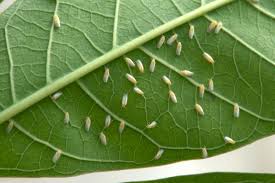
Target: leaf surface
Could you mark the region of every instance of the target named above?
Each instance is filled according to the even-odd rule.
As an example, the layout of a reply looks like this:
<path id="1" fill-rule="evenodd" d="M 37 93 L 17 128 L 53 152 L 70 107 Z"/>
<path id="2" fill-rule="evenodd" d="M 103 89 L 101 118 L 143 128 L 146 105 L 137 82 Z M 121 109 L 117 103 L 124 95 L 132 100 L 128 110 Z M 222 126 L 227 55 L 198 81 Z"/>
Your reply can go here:
<path id="1" fill-rule="evenodd" d="M 256 5 L 240 0 L 229 4 L 230 0 L 207 1 L 173 0 L 161 1 L 157 0 L 77 1 L 61 0 L 57 2 L 48 0 L 17 0 L 15 4 L 0 16 L 1 50 L 1 93 L 0 98 L 1 106 L 0 121 L 5 121 L 12 117 L 14 121 L 14 128 L 9 134 L 5 133 L 8 123 L 1 125 L 0 141 L 2 149 L 0 153 L 1 176 L 64 176 L 96 171 L 142 167 L 165 164 L 182 160 L 202 158 L 201 149 L 206 146 L 209 156 L 229 151 L 274 133 L 275 110 L 273 106 L 275 101 L 274 54 L 274 33 L 275 27 L 272 7 L 275 3 L 271 1 Z M 176 56 L 175 44 L 169 47 L 166 43 L 160 50 L 155 47 L 162 33 L 168 38 L 175 33 L 179 34 L 178 41 L 182 42 L 183 48 L 181 56 Z M 124 54 L 133 60 L 141 59 L 145 72 L 141 74 L 137 68 L 128 68 L 123 58 Z M 212 20 L 222 21 L 224 26 L 219 34 L 207 33 L 207 27 Z M 144 91 L 144 97 L 133 92 L 133 85 L 125 77 L 125 73 L 131 73 L 138 81 L 137 86 Z M 168 96 L 169 87 L 161 80 L 165 74 L 173 82 L 170 88 L 176 95 L 178 103 L 173 103 Z M 203 83 L 207 89 L 209 78 L 214 80 L 214 91 L 206 90 L 203 98 L 199 97 L 198 86 Z M 52 24 L 53 13 L 60 15 L 61 27 L 57 29 Z M 233 103 L 238 103 L 240 107 L 240 118 L 233 118 Z M 203 51 L 208 53 L 215 59 L 215 64 L 211 65 L 202 56 Z M 191 41 L 188 37 L 189 24 L 195 25 L 195 36 Z M 205 112 L 204 116 L 198 115 L 194 109 L 196 102 L 200 104 Z M 48 96 L 58 90 L 64 94 L 58 99 L 54 101 Z M 107 83 L 102 82 L 105 68 L 110 68 L 110 77 Z M 182 77 L 179 72 L 184 69 L 194 72 L 193 77 Z M 57 150 L 62 150 L 61 158 L 54 165 L 52 158 Z M 85 119 L 88 115 L 91 119 L 91 128 L 89 132 L 85 132 Z M 109 128 L 103 128 L 106 115 L 111 115 L 112 122 Z M 128 103 L 126 108 L 121 107 L 122 95 L 128 93 Z M 156 59 L 156 68 L 153 73 L 149 72 L 149 66 L 152 58 Z M 224 140 L 225 135 L 237 141 L 234 145 L 226 144 Z M 101 144 L 99 136 L 102 131 L 106 135 L 107 145 Z M 117 131 L 121 120 L 126 124 L 122 135 Z M 159 160 L 153 160 L 160 148 L 165 151 Z M 64 112 L 69 112 L 70 120 L 68 125 L 64 124 Z M 157 121 L 157 126 L 151 130 L 145 127 L 153 121 Z"/>

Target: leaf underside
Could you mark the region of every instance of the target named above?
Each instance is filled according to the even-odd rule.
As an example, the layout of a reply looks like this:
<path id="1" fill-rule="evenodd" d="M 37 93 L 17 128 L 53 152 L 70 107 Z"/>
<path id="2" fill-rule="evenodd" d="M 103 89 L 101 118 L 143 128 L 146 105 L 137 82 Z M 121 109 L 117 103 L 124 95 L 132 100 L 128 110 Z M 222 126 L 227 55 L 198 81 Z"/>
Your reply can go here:
<path id="1" fill-rule="evenodd" d="M 122 56 L 104 66 L 110 69 L 110 78 L 107 83 L 102 82 L 104 67 L 99 68 L 61 90 L 63 95 L 54 102 L 49 96 L 14 117 L 14 127 L 10 133 L 6 133 L 7 123 L 1 124 L 0 143 L 0 176 L 65 176 L 97 171 L 153 166 L 184 160 L 201 158 L 201 148 L 206 147 L 210 156 L 229 151 L 274 133 L 275 109 L 274 46 L 275 48 L 274 0 L 266 1 L 257 5 L 253 5 L 247 1 L 237 0 L 232 3 L 189 22 L 195 26 L 195 36 L 191 41 L 188 37 L 189 23 L 184 24 L 164 34 L 168 38 L 176 32 L 184 47 L 181 56 L 175 56 L 175 45 L 169 46 L 165 44 L 161 49 L 155 48 L 159 38 L 153 39 L 125 55 L 134 60 L 141 59 L 145 72 L 141 73 L 135 68 L 128 68 Z M 125 44 L 155 28 L 209 3 L 205 1 L 175 0 L 110 0 L 106 1 L 96 0 L 85 1 L 61 0 L 57 2 L 50 0 L 19 0 L 0 16 L 0 50 L 1 54 L 0 83 L 0 103 L 2 112 L 27 97 L 58 79 L 66 78 L 67 74 L 86 64 L 94 61 L 108 52 Z M 212 19 L 223 21 L 224 26 L 219 34 L 205 32 Z M 168 97 L 168 87 L 161 79 L 164 74 L 172 80 L 171 88 L 177 96 L 178 103 L 174 104 Z M 140 96 L 133 92 L 133 86 L 125 77 L 125 73 L 131 73 L 138 81 L 137 86 L 144 91 L 144 96 Z M 198 85 L 203 84 L 207 87 L 208 80 L 212 78 L 214 82 L 214 92 L 207 90 L 203 98 L 199 98 Z M 57 29 L 52 26 L 52 16 L 55 12 L 61 18 L 61 27 Z M 202 56 L 203 51 L 211 54 L 215 61 L 214 65 L 207 63 Z M 241 108 L 239 119 L 233 116 L 233 103 L 238 103 Z M 204 108 L 205 116 L 200 116 L 193 109 L 196 102 Z M 183 68 L 195 73 L 191 78 L 182 77 L 179 73 Z M 90 131 L 86 133 L 84 121 L 88 115 L 92 122 Z M 128 93 L 128 103 L 125 109 L 121 107 L 121 100 L 124 93 Z M 112 122 L 109 128 L 103 129 L 106 115 L 111 115 Z M 52 158 L 58 149 L 62 150 L 61 157 L 55 165 Z M 103 131 L 108 141 L 106 146 L 100 143 L 99 134 Z M 152 58 L 156 60 L 156 72 L 149 72 L 149 66 Z M 237 142 L 233 146 L 224 142 L 224 136 L 229 136 Z M 119 135 L 118 128 L 121 119 L 126 122 L 125 130 Z M 163 149 L 164 153 L 159 160 L 153 160 L 159 149 Z M 71 115 L 69 124 L 64 124 L 64 111 Z M 158 125 L 152 129 L 146 129 L 146 125 L 155 120 Z"/>
<path id="2" fill-rule="evenodd" d="M 140 183 L 187 183 L 199 183 L 204 182 L 219 183 L 223 182 L 230 183 L 244 182 L 249 183 L 274 183 L 275 181 L 275 176 L 271 174 L 258 174 L 238 173 L 210 173 L 206 174 L 195 175 L 185 176 L 174 177 L 170 178 L 151 181 L 147 181 L 139 182 Z"/>

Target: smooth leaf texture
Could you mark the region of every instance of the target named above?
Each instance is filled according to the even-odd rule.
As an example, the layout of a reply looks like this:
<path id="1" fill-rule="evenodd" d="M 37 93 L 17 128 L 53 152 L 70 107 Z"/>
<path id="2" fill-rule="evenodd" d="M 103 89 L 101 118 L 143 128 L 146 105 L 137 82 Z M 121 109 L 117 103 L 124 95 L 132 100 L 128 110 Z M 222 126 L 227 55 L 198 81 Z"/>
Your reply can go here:
<path id="1" fill-rule="evenodd" d="M 193 175 L 187 176 L 183 176 L 175 177 L 164 179 L 149 181 L 139 182 L 142 183 L 192 183 L 199 183 L 204 182 L 219 183 L 223 182 L 230 183 L 242 182 L 251 183 L 274 183 L 275 179 L 274 175 L 268 174 L 255 174 L 235 173 L 210 173 L 208 174 Z"/>
<path id="2" fill-rule="evenodd" d="M 159 165 L 184 160 L 201 158 L 201 148 L 206 147 L 210 157 L 239 147 L 255 140 L 274 133 L 275 109 L 274 48 L 275 44 L 274 35 L 275 26 L 273 17 L 275 1 L 266 1 L 262 4 L 252 5 L 247 1 L 237 0 L 230 4 L 230 0 L 205 1 L 175 0 L 141 0 L 77 1 L 61 0 L 57 2 L 50 0 L 17 0 L 15 4 L 0 16 L 1 45 L 1 73 L 0 80 L 1 92 L 0 99 L 2 110 L 0 117 L 2 122 L 8 115 L 14 119 L 14 128 L 9 135 L 5 133 L 8 122 L 1 125 L 0 176 L 66 176 L 89 172 Z M 180 57 L 175 55 L 175 46 L 163 45 L 162 49 L 157 49 L 158 35 L 169 30 L 165 35 L 168 39 L 175 31 L 183 45 L 183 51 Z M 140 59 L 144 66 L 145 72 L 141 73 L 135 68 L 128 68 L 122 56 L 125 54 L 134 60 Z M 224 26 L 219 34 L 207 33 L 207 27 L 212 19 L 223 21 Z M 164 74 L 172 80 L 171 89 L 176 93 L 178 104 L 172 103 L 168 96 L 168 88 L 161 79 Z M 144 91 L 144 96 L 140 96 L 133 92 L 133 86 L 125 77 L 125 73 L 132 73 L 138 81 L 137 86 Z M 199 98 L 198 87 L 200 83 L 206 85 L 211 77 L 214 82 L 214 92 L 207 90 L 203 99 Z M 75 80 L 75 82 L 60 90 L 64 93 L 58 100 L 54 101 L 49 97 L 42 99 L 45 94 L 53 93 L 56 89 Z M 52 16 L 56 12 L 61 20 L 61 28 L 55 29 L 52 24 Z M 233 105 L 236 101 L 241 107 L 240 118 L 233 118 Z M 215 61 L 214 65 L 207 63 L 201 55 L 205 51 L 212 55 Z M 105 64 L 110 70 L 110 78 L 107 84 L 103 82 L 104 67 L 99 67 Z M 178 72 L 183 69 L 187 69 L 195 73 L 191 78 L 182 77 Z M 191 41 L 188 37 L 189 23 L 195 26 L 195 37 Z M 204 117 L 199 115 L 194 110 L 195 103 L 200 103 L 205 113 Z M 151 58 L 156 58 L 156 68 L 154 73 L 148 72 Z M 90 131 L 86 133 L 84 121 L 88 115 L 92 122 Z M 128 93 L 128 103 L 125 109 L 121 107 L 121 100 L 124 93 Z M 109 128 L 103 129 L 106 115 L 111 115 L 112 122 Z M 52 158 L 58 149 L 62 150 L 61 157 L 55 165 Z M 103 131 L 108 141 L 106 146 L 100 143 L 99 134 Z M 232 137 L 237 143 L 233 145 L 225 144 L 224 136 Z M 117 131 L 121 120 L 125 120 L 126 126 L 122 134 Z M 163 149 L 164 153 L 159 160 L 153 160 L 159 149 Z M 64 111 L 71 115 L 69 124 L 64 124 Z M 26 107 L 39 100 L 42 100 L 22 112 L 13 109 Z M 146 125 L 156 120 L 157 126 L 152 129 L 146 129 Z M 175 28 L 177 17 L 181 17 L 181 22 L 190 21 Z M 77 81 L 76 79 L 89 72 L 91 72 Z"/>

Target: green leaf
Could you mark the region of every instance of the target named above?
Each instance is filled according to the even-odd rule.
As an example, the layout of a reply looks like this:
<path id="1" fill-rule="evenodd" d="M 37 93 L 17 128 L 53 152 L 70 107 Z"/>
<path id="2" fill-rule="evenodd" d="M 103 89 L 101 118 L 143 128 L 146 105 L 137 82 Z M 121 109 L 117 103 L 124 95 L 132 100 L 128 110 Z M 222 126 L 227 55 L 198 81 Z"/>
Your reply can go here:
<path id="1" fill-rule="evenodd" d="M 183 183 L 181 182 L 188 183 L 199 183 L 203 182 L 220 183 L 234 183 L 238 182 L 257 183 L 271 183 L 275 181 L 275 179 L 274 175 L 270 174 L 258 174 L 238 173 L 210 173 L 206 174 L 195 175 L 185 176 L 181 176 L 164 179 L 157 180 L 151 181 L 144 181 L 139 183 Z"/>
<path id="2" fill-rule="evenodd" d="M 0 114 L 1 123 L 12 118 L 14 127 L 7 135 L 6 130 L 10 123 L 4 123 L 1 127 L 0 176 L 66 176 L 95 171 L 101 171 L 158 165 L 184 160 L 201 158 L 202 148 L 206 146 L 209 156 L 232 150 L 266 136 L 274 133 L 275 111 L 273 107 L 275 102 L 273 92 L 275 88 L 273 49 L 275 45 L 273 37 L 275 26 L 271 8 L 275 2 L 270 1 L 257 5 L 241 0 L 224 0 L 210 1 L 168 0 L 161 3 L 157 0 L 132 0 L 86 1 L 60 0 L 56 2 L 51 0 L 16 0 L 18 1 L 0 16 L 1 88 L 0 102 L 2 110 Z M 164 34 L 168 38 L 175 33 L 178 34 L 184 48 L 180 57 L 175 55 L 175 46 L 164 45 L 159 49 L 155 48 L 160 35 Z M 128 68 L 123 58 L 124 55 L 134 60 L 140 59 L 144 66 L 145 72 L 141 73 L 135 68 Z M 213 19 L 222 21 L 224 26 L 219 34 L 205 32 L 209 24 Z M 133 85 L 125 77 L 125 73 L 131 73 L 138 81 L 137 86 L 144 91 L 144 96 L 140 96 L 133 92 Z M 168 98 L 169 87 L 161 80 L 164 74 L 172 80 L 171 88 L 177 96 L 177 105 Z M 199 97 L 198 86 L 203 83 L 206 87 L 210 78 L 214 80 L 214 91 L 206 90 L 203 99 Z M 61 19 L 61 28 L 53 28 L 52 17 L 55 12 Z M 203 51 L 208 53 L 216 60 L 214 65 L 209 64 L 202 56 Z M 194 109 L 195 103 L 199 103 L 204 108 L 205 116 L 199 116 Z M 191 41 L 188 37 L 189 24 L 195 25 L 195 37 Z M 233 112 L 234 102 L 240 105 L 240 118 L 234 118 Z M 194 72 L 193 77 L 184 77 L 179 74 L 183 68 Z M 85 119 L 88 115 L 92 119 L 90 132 L 85 131 Z M 107 83 L 103 82 L 104 67 L 110 69 L 110 78 Z M 149 73 L 149 66 L 152 58 L 156 59 L 156 68 L 154 73 Z M 125 109 L 120 106 L 124 93 L 128 93 L 128 103 Z M 59 90 L 64 94 L 54 101 L 48 96 Z M 55 164 L 51 161 L 58 149 L 62 151 L 60 159 Z M 104 129 L 106 115 L 111 115 L 112 121 L 110 127 Z M 237 141 L 234 145 L 226 144 L 224 140 L 225 135 Z M 106 135 L 107 145 L 101 144 L 99 136 L 102 131 Z M 126 125 L 122 134 L 117 130 L 122 119 Z M 69 112 L 70 119 L 69 124 L 64 124 L 64 112 Z M 165 150 L 159 160 L 153 160 L 160 149 Z M 153 121 L 157 121 L 157 127 L 150 129 L 145 127 Z"/>

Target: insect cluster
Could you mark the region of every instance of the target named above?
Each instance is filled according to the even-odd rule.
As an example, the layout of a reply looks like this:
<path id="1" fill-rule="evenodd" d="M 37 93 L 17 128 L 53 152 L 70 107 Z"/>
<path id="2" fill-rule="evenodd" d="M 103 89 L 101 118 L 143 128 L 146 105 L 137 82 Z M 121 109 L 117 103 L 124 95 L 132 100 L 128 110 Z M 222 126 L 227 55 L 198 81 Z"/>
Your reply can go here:
<path id="1" fill-rule="evenodd" d="M 161 49 L 165 43 L 170 46 L 176 43 L 176 48 L 175 52 L 176 56 L 181 56 L 183 48 L 182 42 L 178 41 L 179 35 L 175 33 L 166 40 L 165 35 L 161 35 L 157 43 L 156 48 Z M 173 104 L 177 104 L 178 102 L 176 93 L 171 89 L 173 82 L 169 77 L 170 76 L 163 75 L 161 79 L 164 84 L 168 87 L 168 98 Z M 128 57 L 124 56 L 123 58 L 125 62 L 129 68 L 136 68 L 140 73 L 144 73 L 145 71 L 142 61 L 138 59 L 135 61 Z M 133 92 L 141 96 L 145 95 L 144 91 L 138 87 L 138 81 L 132 73 L 126 73 L 125 77 L 133 86 Z M 99 134 L 99 139 L 102 145 L 106 146 L 108 144 L 108 140 L 104 132 L 105 129 L 109 128 L 112 122 L 112 118 L 111 115 L 107 115 L 105 119 L 105 124 L 103 130 Z M 199 97 L 203 98 L 206 90 L 209 92 L 214 92 L 214 82 L 212 78 L 208 80 L 208 85 L 207 90 L 204 84 L 199 84 L 198 89 Z M 212 21 L 207 28 L 207 32 L 213 32 L 217 34 L 221 31 L 223 24 L 219 21 Z M 216 62 L 211 55 L 207 52 L 203 52 L 201 57 L 210 64 L 214 64 Z M 203 116 L 206 114 L 201 104 L 195 102 L 194 109 L 198 115 Z M 86 132 L 89 132 L 92 125 L 92 120 L 88 115 L 84 121 L 84 128 Z M 129 100 L 128 93 L 124 93 L 121 99 L 121 107 L 126 109 Z M 103 82 L 108 83 L 111 73 L 109 68 L 105 67 L 103 75 Z M 236 102 L 233 106 L 233 116 L 238 119 L 240 115 L 240 107 Z M 59 148 L 54 155 L 52 159 L 52 163 L 57 163 L 63 153 Z M 195 26 L 190 24 L 189 25 L 188 37 L 192 40 L 195 36 Z M 182 70 L 178 73 L 184 77 L 191 77 L 195 74 L 191 71 L 187 70 Z M 149 69 L 150 73 L 154 73 L 156 66 L 156 59 L 152 58 L 150 62 Z M 53 24 L 56 28 L 60 28 L 61 24 L 58 16 L 54 14 L 53 19 Z M 127 124 L 125 121 L 121 120 L 118 129 L 119 134 L 122 134 Z M 164 149 L 160 148 L 155 155 L 153 159 L 157 160 L 161 158 L 164 152 Z M 62 96 L 63 92 L 56 92 L 50 97 L 54 101 L 58 100 Z M 5 131 L 9 134 L 14 126 L 14 122 L 11 118 Z M 158 125 L 158 121 L 153 121 L 146 125 L 146 129 L 153 129 Z M 64 124 L 68 125 L 70 122 L 70 116 L 69 112 L 64 112 Z M 224 139 L 225 143 L 230 144 L 235 144 L 236 142 L 231 137 L 225 136 Z M 202 153 L 202 157 L 204 158 L 208 157 L 207 147 L 204 147 L 201 149 Z"/>

